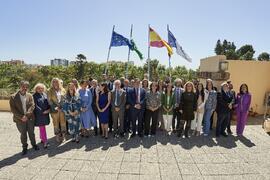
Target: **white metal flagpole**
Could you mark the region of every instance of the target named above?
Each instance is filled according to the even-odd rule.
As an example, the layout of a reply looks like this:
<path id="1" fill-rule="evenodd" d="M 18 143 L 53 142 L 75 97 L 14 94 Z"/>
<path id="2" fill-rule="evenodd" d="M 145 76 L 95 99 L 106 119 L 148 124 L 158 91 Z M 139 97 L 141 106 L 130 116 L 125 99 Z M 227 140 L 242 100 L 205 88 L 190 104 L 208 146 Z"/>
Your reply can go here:
<path id="1" fill-rule="evenodd" d="M 126 67 L 126 70 L 125 77 L 128 78 L 128 69 L 130 58 L 130 47 L 128 50 L 128 59 Z M 131 24 L 130 37 L 130 42 L 132 38 L 133 25 L 134 24 Z"/>
<path id="2" fill-rule="evenodd" d="M 151 62 L 150 57 L 150 23 L 148 26 L 148 57 L 147 61 L 148 65 L 148 81 L 152 80 L 150 78 L 150 60 Z"/>
<path id="3" fill-rule="evenodd" d="M 105 74 L 108 75 L 108 67 L 109 63 L 108 65 L 109 61 L 110 54 L 111 48 L 111 43 L 113 34 L 115 27 L 115 25 L 113 25 L 112 33 L 111 38 L 111 39 L 109 47 L 107 56 L 107 60 L 106 65 Z"/>
<path id="4" fill-rule="evenodd" d="M 171 70 L 172 72 L 171 67 L 171 57 L 169 54 L 169 70 L 170 82 L 172 82 L 172 77 Z M 167 32 L 169 32 L 169 26 L 167 23 Z"/>

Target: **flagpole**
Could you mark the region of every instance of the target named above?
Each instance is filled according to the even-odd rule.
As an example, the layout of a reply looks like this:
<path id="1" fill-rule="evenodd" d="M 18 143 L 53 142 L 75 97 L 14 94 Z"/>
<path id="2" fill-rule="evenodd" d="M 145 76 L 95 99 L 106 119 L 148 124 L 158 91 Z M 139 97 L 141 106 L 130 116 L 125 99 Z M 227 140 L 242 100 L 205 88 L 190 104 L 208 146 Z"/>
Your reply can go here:
<path id="1" fill-rule="evenodd" d="M 106 68 L 105 69 L 105 74 L 108 75 L 108 66 L 110 54 L 111 48 L 111 43 L 112 39 L 110 42 L 110 43 L 107 56 Z M 113 25 L 112 33 L 111 37 L 111 39 L 115 28 L 115 25 Z"/>
<path id="2" fill-rule="evenodd" d="M 150 57 L 150 23 L 148 26 L 148 57 L 147 61 L 148 65 L 148 81 L 150 81 L 150 60 L 151 62 Z"/>
<path id="3" fill-rule="evenodd" d="M 169 69 L 170 83 L 172 82 L 171 66 L 171 56 L 169 56 Z M 169 32 L 169 26 L 167 23 L 167 32 Z"/>
<path id="4" fill-rule="evenodd" d="M 130 47 L 128 50 L 128 59 L 126 67 L 126 70 L 125 77 L 128 78 L 128 69 L 130 58 Z M 130 42 L 132 38 L 133 25 L 134 24 L 131 24 L 130 37 Z"/>

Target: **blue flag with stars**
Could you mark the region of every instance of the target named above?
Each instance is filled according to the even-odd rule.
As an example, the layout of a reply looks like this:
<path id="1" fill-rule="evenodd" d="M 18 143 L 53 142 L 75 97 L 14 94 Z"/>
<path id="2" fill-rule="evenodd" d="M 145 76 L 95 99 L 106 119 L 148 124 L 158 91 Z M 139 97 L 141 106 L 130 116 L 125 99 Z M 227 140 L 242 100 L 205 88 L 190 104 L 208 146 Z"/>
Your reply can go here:
<path id="1" fill-rule="evenodd" d="M 128 39 L 123 36 L 119 34 L 114 31 L 113 30 L 111 41 L 110 47 L 126 46 L 127 46 L 131 49 L 132 46 L 129 40 L 130 39 Z"/>

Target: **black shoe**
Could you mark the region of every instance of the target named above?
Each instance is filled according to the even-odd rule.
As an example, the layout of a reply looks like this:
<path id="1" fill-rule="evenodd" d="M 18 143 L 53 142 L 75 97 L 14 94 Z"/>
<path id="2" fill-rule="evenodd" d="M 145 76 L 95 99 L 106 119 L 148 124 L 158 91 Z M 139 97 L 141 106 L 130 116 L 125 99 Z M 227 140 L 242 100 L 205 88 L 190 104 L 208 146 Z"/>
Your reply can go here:
<path id="1" fill-rule="evenodd" d="M 229 128 L 227 131 L 228 134 L 232 135 L 233 134 L 231 130 Z"/>
<path id="2" fill-rule="evenodd" d="M 99 135 L 98 134 L 98 128 L 96 127 L 94 127 L 95 136 Z"/>
<path id="3" fill-rule="evenodd" d="M 36 144 L 35 146 L 34 144 L 33 149 L 36 151 L 40 150 L 40 149 Z"/>
<path id="4" fill-rule="evenodd" d="M 26 155 L 27 153 L 27 148 L 23 148 L 22 152 L 22 156 Z"/>
<path id="5" fill-rule="evenodd" d="M 229 136 L 225 133 L 220 134 L 225 137 L 227 137 Z"/>
<path id="6" fill-rule="evenodd" d="M 178 132 L 177 135 L 177 137 L 181 137 L 182 136 L 182 132 Z"/>
<path id="7" fill-rule="evenodd" d="M 134 133 L 132 133 L 130 137 L 131 138 L 133 138 L 137 135 Z"/>
<path id="8" fill-rule="evenodd" d="M 120 133 L 120 137 L 123 138 L 124 137 L 124 133 Z"/>

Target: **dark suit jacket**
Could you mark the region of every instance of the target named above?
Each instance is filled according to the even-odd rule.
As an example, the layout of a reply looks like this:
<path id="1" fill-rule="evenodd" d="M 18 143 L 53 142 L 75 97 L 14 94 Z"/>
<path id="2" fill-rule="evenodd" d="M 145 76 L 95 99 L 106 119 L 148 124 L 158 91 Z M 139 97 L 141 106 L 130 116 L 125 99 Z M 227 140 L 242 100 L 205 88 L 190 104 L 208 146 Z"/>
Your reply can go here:
<path id="1" fill-rule="evenodd" d="M 128 104 L 129 104 L 133 107 L 135 106 L 136 102 L 136 93 L 135 88 L 131 88 L 127 91 L 129 91 L 128 96 L 129 94 L 128 101 L 129 101 Z M 142 88 L 140 88 L 140 101 L 139 103 L 144 110 L 145 106 L 145 102 L 146 98 L 145 99 L 146 93 L 146 91 Z"/>
<path id="2" fill-rule="evenodd" d="M 120 96 L 118 100 L 118 104 L 117 105 L 115 104 L 116 94 L 116 90 L 113 90 L 111 93 L 111 108 L 114 109 L 116 107 L 120 108 L 121 110 L 125 110 L 126 98 L 126 92 L 122 89 L 118 90 L 120 91 Z"/>
<path id="3" fill-rule="evenodd" d="M 9 103 L 10 103 L 10 107 L 11 111 L 13 114 L 13 121 L 16 122 L 20 122 L 22 117 L 25 115 L 30 119 L 32 119 L 33 115 L 33 112 L 35 108 L 35 104 L 33 98 L 33 97 L 30 93 L 26 93 L 26 114 L 25 114 L 23 109 L 22 104 L 20 97 L 19 92 L 15 93 L 16 94 L 11 95 Z"/>
<path id="4" fill-rule="evenodd" d="M 231 112 L 231 108 L 230 110 L 228 106 L 230 103 L 233 103 L 233 97 L 231 93 L 228 93 L 228 96 L 223 90 L 220 92 L 218 92 L 217 97 L 217 110 L 216 108 L 217 113 L 227 113 Z"/>

